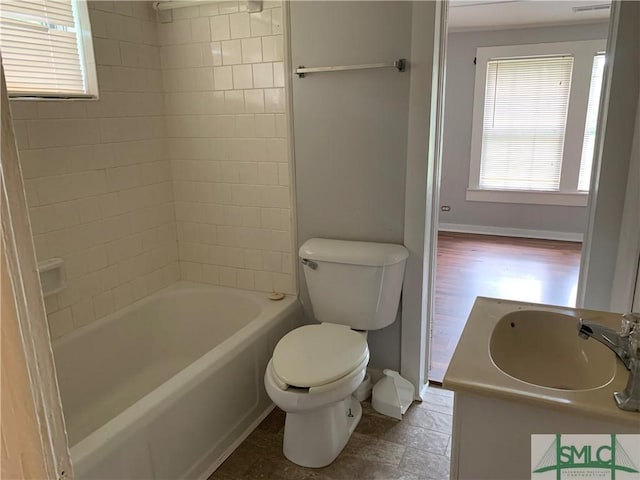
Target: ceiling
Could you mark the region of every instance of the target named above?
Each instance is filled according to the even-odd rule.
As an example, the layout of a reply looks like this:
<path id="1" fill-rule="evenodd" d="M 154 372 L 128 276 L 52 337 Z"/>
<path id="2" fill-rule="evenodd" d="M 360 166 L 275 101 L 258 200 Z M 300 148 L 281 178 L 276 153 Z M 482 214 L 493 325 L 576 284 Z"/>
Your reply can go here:
<path id="1" fill-rule="evenodd" d="M 470 30 L 483 30 L 487 29 L 564 24 L 594 23 L 600 21 L 606 21 L 609 17 L 610 9 L 601 7 L 610 4 L 610 0 L 575 1 L 571 0 L 450 0 L 449 9 L 449 29 L 453 31 Z M 575 8 L 582 9 L 595 8 L 590 10 L 575 12 Z"/>

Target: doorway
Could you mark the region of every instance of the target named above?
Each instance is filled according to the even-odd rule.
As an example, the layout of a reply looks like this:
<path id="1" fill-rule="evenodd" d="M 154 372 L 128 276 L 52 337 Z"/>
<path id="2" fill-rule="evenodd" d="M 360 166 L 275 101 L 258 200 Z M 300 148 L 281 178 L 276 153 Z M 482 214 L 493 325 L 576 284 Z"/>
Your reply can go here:
<path id="1" fill-rule="evenodd" d="M 501 298 L 511 300 L 574 307 L 575 303 L 582 243 L 575 242 L 447 232 L 439 232 L 438 239 L 437 267 L 435 287 L 435 309 L 431 333 L 431 357 L 429 380 L 433 383 L 441 383 L 476 297 L 480 296 Z"/>
<path id="2" fill-rule="evenodd" d="M 589 9 L 585 2 L 495 2 L 469 2 L 452 0 L 449 5 L 443 135 L 436 270 L 430 342 L 429 381 L 440 384 L 476 296 L 486 296 L 575 307 L 581 255 L 581 244 L 587 224 L 587 206 L 604 67 L 604 52 L 609 29 L 609 8 Z"/>

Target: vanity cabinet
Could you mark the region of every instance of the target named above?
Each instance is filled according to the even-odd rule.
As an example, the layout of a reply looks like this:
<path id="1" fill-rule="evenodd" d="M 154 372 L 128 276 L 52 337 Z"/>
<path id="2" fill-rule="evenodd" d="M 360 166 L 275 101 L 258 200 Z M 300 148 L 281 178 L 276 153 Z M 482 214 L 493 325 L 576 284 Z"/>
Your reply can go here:
<path id="1" fill-rule="evenodd" d="M 621 314 L 478 297 L 471 312 L 443 382 L 445 388 L 455 391 L 451 463 L 451 480 L 520 480 L 556 478 L 556 468 L 532 476 L 531 434 L 640 434 L 640 412 L 619 410 L 613 397 L 614 393 L 625 389 L 630 372 L 613 351 L 593 338 L 583 339 L 578 336 L 578 324 L 585 328 L 604 328 L 613 335 L 621 327 Z M 637 469 L 640 465 L 640 445 L 636 445 L 632 462 Z M 565 470 L 562 479 L 570 473 Z"/>
<path id="2" fill-rule="evenodd" d="M 456 392 L 454 402 L 453 428 L 451 462 L 451 480 L 528 480 L 532 478 L 531 451 L 531 434 L 640 434 L 640 413 L 629 416 L 630 422 L 623 423 L 594 418 L 594 415 L 583 415 L 554 408 L 543 407 L 536 405 L 466 392 Z"/>

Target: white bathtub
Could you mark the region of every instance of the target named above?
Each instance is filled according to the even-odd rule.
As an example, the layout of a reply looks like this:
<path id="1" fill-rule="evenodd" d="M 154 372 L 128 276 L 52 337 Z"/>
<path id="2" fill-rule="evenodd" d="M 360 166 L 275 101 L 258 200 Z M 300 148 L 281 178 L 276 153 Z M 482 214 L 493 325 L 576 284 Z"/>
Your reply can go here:
<path id="1" fill-rule="evenodd" d="M 76 479 L 155 479 L 206 478 L 217 467 L 273 407 L 263 387 L 264 370 L 278 340 L 298 323 L 302 314 L 299 302 L 292 296 L 276 302 L 268 300 L 265 294 L 180 282 L 97 322 L 82 328 L 54 343 L 54 352 Z"/>

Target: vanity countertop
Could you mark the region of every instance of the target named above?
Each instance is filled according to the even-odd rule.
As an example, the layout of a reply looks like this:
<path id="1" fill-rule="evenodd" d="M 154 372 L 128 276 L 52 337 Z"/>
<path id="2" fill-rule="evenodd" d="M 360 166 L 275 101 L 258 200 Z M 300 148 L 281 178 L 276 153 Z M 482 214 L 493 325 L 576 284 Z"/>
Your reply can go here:
<path id="1" fill-rule="evenodd" d="M 450 390 L 491 396 L 564 410 L 571 409 L 578 413 L 624 423 L 637 422 L 640 431 L 640 412 L 629 412 L 618 408 L 613 397 L 613 392 L 624 390 L 629 374 L 623 363 L 616 357 L 615 373 L 611 381 L 603 386 L 586 390 L 567 390 L 539 386 L 514 378 L 497 368 L 490 355 L 490 340 L 495 327 L 503 316 L 511 312 L 533 310 L 554 312 L 575 317 L 577 323 L 579 318 L 595 322 L 618 331 L 621 323 L 621 315 L 609 312 L 605 312 L 478 297 L 474 305 L 443 381 L 443 386 Z M 585 341 L 596 342 L 593 338 Z"/>

